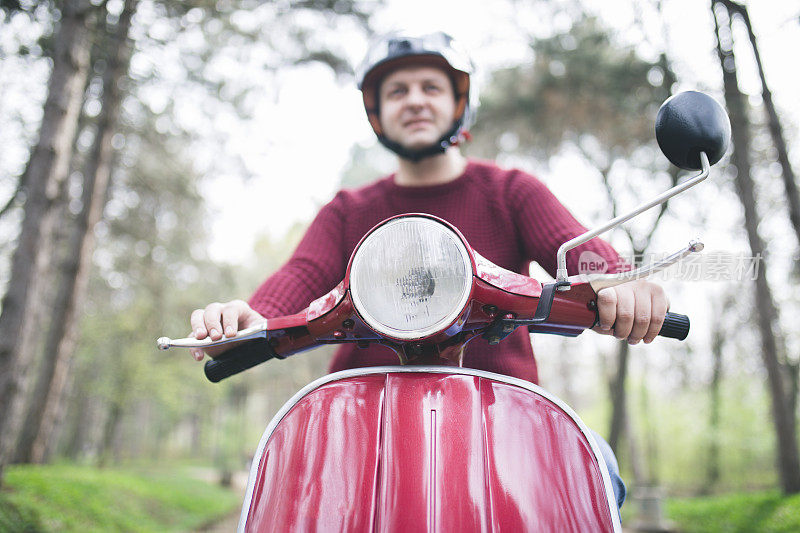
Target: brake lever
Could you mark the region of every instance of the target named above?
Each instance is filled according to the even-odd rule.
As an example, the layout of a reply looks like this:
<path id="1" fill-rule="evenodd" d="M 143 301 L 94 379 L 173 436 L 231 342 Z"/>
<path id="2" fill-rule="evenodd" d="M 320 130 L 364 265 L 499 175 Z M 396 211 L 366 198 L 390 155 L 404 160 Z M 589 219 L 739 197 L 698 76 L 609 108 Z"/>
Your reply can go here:
<path id="1" fill-rule="evenodd" d="M 635 280 L 642 279 L 661 271 L 674 264 L 690 254 L 702 251 L 705 245 L 698 239 L 694 239 L 684 248 L 659 261 L 641 267 L 633 270 L 611 274 L 584 274 L 568 277 L 568 283 L 588 283 L 596 293 L 605 288 L 612 287 Z"/>
<path id="2" fill-rule="evenodd" d="M 205 348 L 224 345 L 236 342 L 263 338 L 267 338 L 267 320 L 254 326 L 238 331 L 234 337 L 223 337 L 216 341 L 211 340 L 210 337 L 200 340 L 193 337 L 189 337 L 178 339 L 171 339 L 168 337 L 161 337 L 157 339 L 157 345 L 160 350 L 167 350 L 172 347 L 181 348 Z"/>

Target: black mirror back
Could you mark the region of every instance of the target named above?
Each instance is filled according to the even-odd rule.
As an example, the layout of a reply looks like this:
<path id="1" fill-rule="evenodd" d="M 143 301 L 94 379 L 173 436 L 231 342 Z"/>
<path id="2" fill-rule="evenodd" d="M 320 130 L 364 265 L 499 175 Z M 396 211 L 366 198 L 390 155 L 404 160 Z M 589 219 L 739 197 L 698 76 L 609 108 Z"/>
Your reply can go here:
<path id="1" fill-rule="evenodd" d="M 722 106 L 715 100 L 706 94 L 694 91 L 687 91 L 672 96 L 664 102 L 658 112 L 655 124 L 656 138 L 662 151 L 672 164 L 686 170 L 701 170 L 700 153 L 705 152 L 711 165 L 719 161 L 728 149 L 731 132 L 730 121 Z"/>

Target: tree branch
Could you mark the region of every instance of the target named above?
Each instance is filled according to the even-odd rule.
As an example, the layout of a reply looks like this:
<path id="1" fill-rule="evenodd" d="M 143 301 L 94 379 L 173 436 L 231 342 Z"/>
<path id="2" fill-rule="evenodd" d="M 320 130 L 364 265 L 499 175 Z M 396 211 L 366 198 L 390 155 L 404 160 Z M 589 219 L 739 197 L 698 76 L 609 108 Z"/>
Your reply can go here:
<path id="1" fill-rule="evenodd" d="M 20 179 L 14 192 L 5 205 L 0 211 L 0 220 L 11 210 L 24 188 L 24 175 Z"/>

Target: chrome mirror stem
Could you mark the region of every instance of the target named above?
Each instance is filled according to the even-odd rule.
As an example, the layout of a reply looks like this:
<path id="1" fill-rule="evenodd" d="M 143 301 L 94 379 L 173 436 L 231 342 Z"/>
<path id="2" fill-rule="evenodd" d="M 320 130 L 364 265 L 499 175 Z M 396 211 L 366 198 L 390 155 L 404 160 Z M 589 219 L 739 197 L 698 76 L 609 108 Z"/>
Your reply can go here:
<path id="1" fill-rule="evenodd" d="M 568 277 L 566 261 L 566 255 L 569 250 L 581 245 L 603 233 L 618 226 L 623 223 L 649 209 L 666 201 L 672 197 L 698 184 L 708 177 L 710 169 L 709 161 L 705 152 L 700 152 L 700 159 L 702 168 L 699 174 L 672 188 L 652 199 L 640 205 L 631 211 L 615 218 L 606 223 L 562 244 L 557 253 L 557 282 L 568 282 Z"/>

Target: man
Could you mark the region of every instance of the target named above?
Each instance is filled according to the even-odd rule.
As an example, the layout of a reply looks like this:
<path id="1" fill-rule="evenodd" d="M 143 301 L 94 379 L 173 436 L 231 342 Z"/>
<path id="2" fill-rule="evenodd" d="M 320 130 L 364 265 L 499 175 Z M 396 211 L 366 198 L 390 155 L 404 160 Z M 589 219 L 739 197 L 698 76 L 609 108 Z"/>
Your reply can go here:
<path id="1" fill-rule="evenodd" d="M 195 337 L 217 340 L 260 322 L 265 317 L 296 313 L 341 282 L 349 257 L 359 240 L 375 224 L 391 216 L 408 212 L 426 212 L 443 218 L 458 227 L 472 247 L 489 260 L 509 270 L 526 274 L 530 261 L 534 259 L 554 275 L 556 250 L 561 243 L 586 231 L 539 181 L 523 172 L 502 170 L 492 163 L 465 159 L 457 145 L 467 137 L 477 103 L 471 83 L 472 63 L 447 34 L 437 33 L 419 37 L 389 36 L 373 47 L 357 75 L 369 121 L 380 142 L 398 155 L 398 172 L 360 189 L 340 192 L 317 216 L 289 262 L 260 286 L 248 303 L 238 300 L 223 304 L 214 303 L 193 312 L 190 321 Z M 598 295 L 599 331 L 633 343 L 652 341 L 661 328 L 667 308 L 667 299 L 660 286 L 641 280 L 601 291 Z M 467 344 L 464 365 L 538 382 L 536 367 L 526 328 L 519 328 L 499 345 L 491 347 L 480 337 Z M 331 365 L 332 372 L 353 367 L 398 364 L 394 353 L 379 345 L 362 349 L 350 344 L 341 346 Z M 568 269 L 575 274 L 578 254 L 589 250 L 605 258 L 611 272 L 621 266 L 617 253 L 603 240 L 595 239 L 568 254 Z M 191 351 L 197 360 L 223 352 L 224 348 Z"/>
<path id="2" fill-rule="evenodd" d="M 190 321 L 195 338 L 217 340 L 263 321 L 264 317 L 292 314 L 304 309 L 312 300 L 327 293 L 343 279 L 349 257 L 362 236 L 377 223 L 393 215 L 420 211 L 441 217 L 456 226 L 480 254 L 503 268 L 527 274 L 530 261 L 535 260 L 554 275 L 557 248 L 564 242 L 586 231 L 540 181 L 518 170 L 503 170 L 492 163 L 465 159 L 457 145 L 465 139 L 477 105 L 476 92 L 470 85 L 471 61 L 446 34 L 438 33 L 419 37 L 390 36 L 372 48 L 357 76 L 368 118 L 380 142 L 398 156 L 398 169 L 394 174 L 359 189 L 341 192 L 320 211 L 288 263 L 263 283 L 247 303 L 241 300 L 211 304 L 192 313 Z M 633 343 L 652 341 L 660 330 L 669 304 L 661 287 L 646 281 L 636 281 L 600 291 L 598 295 L 599 331 Z M 471 341 L 465 349 L 463 365 L 539 382 L 527 329 L 519 328 L 496 347 L 479 337 Z M 380 345 L 361 349 L 349 343 L 339 348 L 330 370 L 398 363 L 395 353 Z M 568 254 L 568 270 L 575 274 L 579 254 L 589 250 L 603 257 L 611 272 L 623 266 L 616 252 L 602 240 L 594 239 Z M 595 433 L 610 471 L 619 506 L 626 495 L 614 455 L 606 443 Z M 225 347 L 191 351 L 197 360 L 223 352 Z"/>

